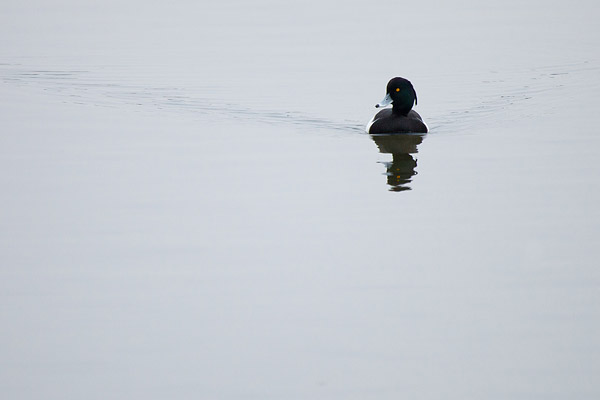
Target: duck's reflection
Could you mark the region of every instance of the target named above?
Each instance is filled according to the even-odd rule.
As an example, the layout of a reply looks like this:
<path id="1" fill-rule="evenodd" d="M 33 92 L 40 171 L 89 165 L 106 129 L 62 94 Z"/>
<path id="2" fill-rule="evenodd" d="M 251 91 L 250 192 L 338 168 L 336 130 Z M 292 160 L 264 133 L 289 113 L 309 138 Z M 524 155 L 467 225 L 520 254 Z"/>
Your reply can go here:
<path id="1" fill-rule="evenodd" d="M 413 176 L 417 174 L 415 170 L 418 161 L 413 158 L 412 154 L 418 153 L 418 147 L 422 142 L 424 138 L 424 134 L 389 134 L 385 135 L 370 135 L 378 147 L 381 153 L 392 154 L 392 162 L 381 162 L 386 166 L 387 172 L 387 183 L 390 187 L 390 191 L 403 191 L 412 189 L 408 185 L 411 181 Z"/>

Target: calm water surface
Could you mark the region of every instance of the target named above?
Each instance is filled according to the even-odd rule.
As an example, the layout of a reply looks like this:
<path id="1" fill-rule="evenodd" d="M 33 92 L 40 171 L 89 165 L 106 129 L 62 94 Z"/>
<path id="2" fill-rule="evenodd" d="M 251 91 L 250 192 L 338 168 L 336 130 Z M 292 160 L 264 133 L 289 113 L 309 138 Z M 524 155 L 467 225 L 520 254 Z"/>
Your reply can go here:
<path id="1" fill-rule="evenodd" d="M 597 133 L 600 80 L 598 8 L 593 1 L 570 4 L 540 2 L 488 3 L 463 1 L 456 4 L 379 2 L 377 6 L 355 1 L 342 8 L 335 2 L 241 2 L 203 3 L 65 2 L 10 2 L 1 6 L 0 21 L 0 288 L 1 348 L 0 395 L 8 399 L 143 399 L 176 398 L 213 399 L 597 399 L 600 395 L 600 274 L 598 270 L 600 227 L 600 137 Z M 407 76 L 417 88 L 418 110 L 430 127 L 430 134 L 370 137 L 363 132 L 390 77 Z"/>

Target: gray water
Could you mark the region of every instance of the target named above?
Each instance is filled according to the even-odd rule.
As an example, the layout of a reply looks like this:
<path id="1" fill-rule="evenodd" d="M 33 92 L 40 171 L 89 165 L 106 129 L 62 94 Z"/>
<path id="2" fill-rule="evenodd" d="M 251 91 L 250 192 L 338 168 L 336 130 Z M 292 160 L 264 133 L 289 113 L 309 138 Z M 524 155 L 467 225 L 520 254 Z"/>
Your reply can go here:
<path id="1" fill-rule="evenodd" d="M 0 360 L 0 397 L 6 399 L 600 399 L 600 248 L 599 176 L 600 7 L 593 1 L 444 2 L 274 1 L 168 2 L 68 1 L 4 1 L 0 7 Z M 371 137 L 363 131 L 392 76 L 404 76 L 414 83 L 419 101 L 416 109 L 431 128 L 427 136 Z"/>

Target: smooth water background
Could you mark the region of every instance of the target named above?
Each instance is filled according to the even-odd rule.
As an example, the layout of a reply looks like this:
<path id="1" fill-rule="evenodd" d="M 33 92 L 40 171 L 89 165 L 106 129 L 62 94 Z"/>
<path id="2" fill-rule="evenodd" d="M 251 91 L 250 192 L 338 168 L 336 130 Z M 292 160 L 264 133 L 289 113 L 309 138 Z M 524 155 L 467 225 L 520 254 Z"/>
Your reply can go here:
<path id="1" fill-rule="evenodd" d="M 0 340 L 0 396 L 6 399 L 507 399 L 596 399 L 600 397 L 600 247 L 600 142 L 598 113 L 600 84 L 600 8 L 595 1 L 443 2 L 351 1 L 255 2 L 9 1 L 0 4 Z M 431 128 L 414 155 L 417 174 L 399 187 L 388 186 L 391 157 L 363 132 L 391 76 L 410 78 L 418 91 L 418 110 Z"/>

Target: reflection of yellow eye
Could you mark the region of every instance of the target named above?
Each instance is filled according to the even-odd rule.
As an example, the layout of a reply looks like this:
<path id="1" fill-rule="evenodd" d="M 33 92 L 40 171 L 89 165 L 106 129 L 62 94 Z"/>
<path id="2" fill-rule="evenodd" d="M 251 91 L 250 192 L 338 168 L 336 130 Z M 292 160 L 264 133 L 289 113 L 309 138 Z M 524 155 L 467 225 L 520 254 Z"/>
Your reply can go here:
<path id="1" fill-rule="evenodd" d="M 400 90 L 400 88 L 396 88 L 396 92 L 399 92 Z"/>

